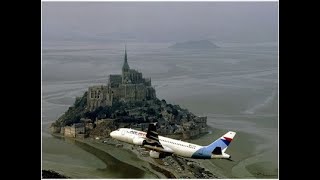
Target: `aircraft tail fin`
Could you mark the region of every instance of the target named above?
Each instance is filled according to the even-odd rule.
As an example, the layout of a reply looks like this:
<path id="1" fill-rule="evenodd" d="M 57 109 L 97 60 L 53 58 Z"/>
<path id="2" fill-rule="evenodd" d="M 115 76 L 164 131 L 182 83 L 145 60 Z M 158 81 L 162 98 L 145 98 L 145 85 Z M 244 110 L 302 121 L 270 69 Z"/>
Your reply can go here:
<path id="1" fill-rule="evenodd" d="M 229 132 L 222 136 L 218 139 L 209 145 L 205 147 L 206 151 L 209 151 L 213 153 L 214 154 L 220 154 L 224 153 L 235 136 L 236 134 L 236 132 L 230 131 Z"/>

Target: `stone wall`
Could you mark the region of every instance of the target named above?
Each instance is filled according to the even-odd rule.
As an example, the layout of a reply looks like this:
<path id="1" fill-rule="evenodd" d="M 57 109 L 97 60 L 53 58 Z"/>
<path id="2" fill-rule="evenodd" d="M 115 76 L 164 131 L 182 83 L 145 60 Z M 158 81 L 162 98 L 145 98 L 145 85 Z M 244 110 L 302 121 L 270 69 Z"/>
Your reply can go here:
<path id="1" fill-rule="evenodd" d="M 67 137 L 75 137 L 75 129 L 73 127 L 69 126 L 65 126 L 64 129 L 64 136 Z"/>
<path id="2" fill-rule="evenodd" d="M 78 138 L 83 139 L 87 137 L 87 135 L 85 134 L 76 134 L 76 138 Z"/>
<path id="3" fill-rule="evenodd" d="M 60 134 L 64 135 L 65 131 L 65 127 L 61 127 Z"/>
<path id="4" fill-rule="evenodd" d="M 154 88 L 152 87 L 147 87 L 146 91 L 147 89 L 146 99 L 150 100 L 151 99 L 155 99 L 156 97 L 156 92 Z"/>
<path id="5" fill-rule="evenodd" d="M 202 128 L 206 128 L 207 126 L 207 117 L 196 117 L 194 120 L 194 121 L 198 126 Z"/>
<path id="6" fill-rule="evenodd" d="M 113 97 L 113 101 L 119 101 L 121 96 L 122 98 L 124 94 L 124 89 L 118 88 L 120 87 L 116 87 L 114 88 L 110 88 L 109 92 L 111 93 Z"/>
<path id="7" fill-rule="evenodd" d="M 73 126 L 65 126 L 64 129 L 64 136 L 67 137 L 75 137 L 79 134 L 84 134 L 85 132 L 85 128 L 84 124 L 80 123 L 76 123 L 76 124 L 71 125 Z"/>
<path id="8" fill-rule="evenodd" d="M 142 101 L 147 99 L 147 88 L 143 85 L 145 84 L 121 84 L 118 89 L 115 89 L 116 92 L 117 90 L 116 96 L 117 96 L 119 100 L 128 101 Z"/>
<path id="9" fill-rule="evenodd" d="M 98 85 L 100 86 L 95 86 L 89 87 L 88 91 L 87 100 L 87 104 L 89 109 L 92 110 L 100 106 L 105 106 L 106 104 L 107 88 L 106 86 Z"/>
<path id="10" fill-rule="evenodd" d="M 135 100 L 139 101 L 146 100 L 147 92 L 146 87 L 142 84 L 137 84 L 136 87 L 136 96 Z"/>
<path id="11" fill-rule="evenodd" d="M 85 132 L 85 126 L 83 125 L 80 127 L 74 127 L 75 131 L 75 134 L 84 134 Z"/>
<path id="12" fill-rule="evenodd" d="M 119 87 L 124 88 L 124 96 L 122 98 L 126 101 L 131 101 L 135 100 L 136 92 L 136 86 L 133 84 L 126 84 Z"/>
<path id="13" fill-rule="evenodd" d="M 90 130 L 94 128 L 94 127 L 93 123 L 86 123 L 85 125 L 85 129 L 88 130 Z"/>
<path id="14" fill-rule="evenodd" d="M 109 75 L 108 85 L 110 85 L 110 87 L 115 88 L 113 87 L 118 87 L 122 82 L 122 76 L 120 75 Z"/>
<path id="15" fill-rule="evenodd" d="M 132 84 L 138 84 L 143 82 L 142 73 L 137 71 L 133 69 L 130 69 L 128 73 L 129 79 Z"/>
<path id="16" fill-rule="evenodd" d="M 53 126 L 53 124 L 50 128 L 51 132 L 54 133 L 60 133 L 61 129 L 61 127 L 59 126 Z"/>
<path id="17" fill-rule="evenodd" d="M 98 125 L 102 123 L 113 123 L 114 121 L 114 119 L 106 118 L 108 119 L 99 119 L 95 121 L 95 124 Z"/>
<path id="18" fill-rule="evenodd" d="M 147 86 L 151 86 L 151 78 L 144 78 L 143 80 L 145 85 Z"/>

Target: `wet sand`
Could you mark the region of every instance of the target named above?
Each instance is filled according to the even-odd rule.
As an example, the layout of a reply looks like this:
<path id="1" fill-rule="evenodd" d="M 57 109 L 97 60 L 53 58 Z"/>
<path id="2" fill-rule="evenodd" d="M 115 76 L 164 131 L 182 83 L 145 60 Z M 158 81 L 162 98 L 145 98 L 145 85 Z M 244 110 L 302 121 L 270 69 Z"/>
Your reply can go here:
<path id="1" fill-rule="evenodd" d="M 267 143 L 266 139 L 259 137 L 255 137 L 250 134 L 238 131 L 236 136 L 226 152 L 232 156 L 232 161 L 222 159 L 202 160 L 192 159 L 220 178 L 277 178 L 277 165 L 272 163 L 265 155 L 268 152 L 271 157 L 275 154 L 267 150 L 257 151 L 258 145 L 252 142 L 256 141 L 262 144 Z M 159 167 L 159 164 L 153 159 L 149 157 L 142 157 L 137 150 L 137 148 L 130 144 L 111 139 L 111 142 L 124 145 L 122 147 L 118 148 L 113 145 L 102 143 L 102 140 L 95 140 L 91 138 L 84 139 L 64 138 L 59 134 L 56 138 L 63 140 L 69 143 L 74 144 L 100 159 L 109 168 L 97 168 L 106 172 L 107 174 L 109 171 L 112 177 L 131 178 L 137 177 L 150 178 L 168 178 L 164 172 L 159 172 L 159 168 L 154 168 L 154 166 Z M 209 127 L 209 133 L 191 140 L 186 140 L 189 142 L 196 143 L 200 145 L 207 145 L 228 131 L 224 129 L 220 129 Z M 134 176 L 126 171 L 120 173 L 118 169 L 128 169 L 128 165 L 132 171 L 132 169 L 137 168 Z M 182 175 L 171 170 L 172 169 L 161 166 L 160 169 L 171 172 L 176 178 Z M 87 177 L 80 173 L 75 175 L 67 174 L 72 177 Z M 119 174 L 114 174 L 113 168 L 116 168 Z M 110 157 L 106 158 L 106 156 L 111 156 L 115 159 L 110 161 Z M 123 163 L 115 162 L 113 161 L 120 161 Z M 141 172 L 146 172 L 146 174 L 142 174 Z M 126 174 L 129 176 L 122 176 Z"/>
<path id="2" fill-rule="evenodd" d="M 254 146 L 249 142 L 255 140 L 263 144 L 266 141 L 262 138 L 252 137 L 252 135 L 246 133 L 238 132 L 236 137 L 230 145 L 228 150 L 225 152 L 232 155 L 232 161 L 221 159 L 204 160 L 198 159 L 192 159 L 192 161 L 198 162 L 203 167 L 211 172 L 220 178 L 277 178 L 277 170 L 269 159 L 265 159 L 265 156 L 260 154 L 266 153 L 263 151 L 259 154 L 254 154 L 255 150 L 258 146 Z M 61 137 L 67 141 L 75 144 L 86 151 L 94 155 L 100 159 L 105 163 L 108 164 L 108 171 L 112 171 L 113 168 L 118 168 L 127 169 L 126 166 L 132 166 L 140 170 L 135 172 L 145 171 L 149 174 L 143 177 L 145 178 L 169 178 L 182 176 L 181 174 L 176 172 L 172 169 L 159 165 L 156 159 L 141 156 L 136 147 L 130 144 L 117 141 L 118 140 L 108 139 L 113 145 L 109 143 L 102 143 L 102 140 L 95 140 L 91 138 L 83 139 L 65 138 Z M 192 140 L 188 140 L 188 142 L 196 143 L 202 145 L 206 145 L 212 142 L 211 141 L 216 139 L 226 132 L 224 129 L 218 129 L 210 127 L 209 129 L 210 133 L 204 135 Z M 104 158 L 107 154 L 124 163 L 119 166 L 116 162 L 115 164 L 110 164 L 110 158 Z M 115 147 L 115 144 L 122 144 L 124 147 Z M 126 178 L 133 178 L 131 174 Z M 243 148 L 239 149 L 239 147 L 246 147 L 246 146 L 250 148 Z M 253 155 L 249 156 L 247 155 L 253 153 Z M 167 174 L 170 172 L 171 176 Z M 61 139 L 60 135 L 57 136 Z M 269 169 L 265 168 L 269 166 Z"/>
<path id="3" fill-rule="evenodd" d="M 119 170 L 119 168 L 123 170 L 123 172 L 118 172 L 121 178 L 133 178 L 137 177 L 150 178 L 174 178 L 179 176 L 168 169 L 163 168 L 158 165 L 155 159 L 149 157 L 145 157 L 141 156 L 137 150 L 137 147 L 133 148 L 133 145 L 117 141 L 118 140 L 107 139 L 113 144 L 104 143 L 100 142 L 103 140 L 95 140 L 91 138 L 82 139 L 74 138 L 66 138 L 58 134 L 53 134 L 53 136 L 59 139 L 63 139 L 71 143 L 75 144 L 84 150 L 94 155 L 103 161 L 108 167 L 108 171 Z M 133 177 L 131 173 L 127 173 L 129 168 L 135 173 Z M 115 147 L 115 144 L 122 144 L 124 147 Z M 144 175 L 140 172 L 147 172 Z M 110 160 L 110 155 L 114 159 Z M 116 162 L 114 161 L 120 161 L 123 163 Z"/>
<path id="4" fill-rule="evenodd" d="M 167 45 L 148 46 L 136 44 L 129 47 L 129 63 L 131 67 L 140 69 L 145 77 L 152 77 L 152 83 L 156 90 L 158 98 L 165 99 L 168 103 L 177 104 L 200 116 L 208 116 L 208 124 L 213 128 L 211 133 L 191 141 L 200 145 L 206 145 L 230 130 L 236 131 L 237 135 L 226 152 L 231 155 L 234 161 L 218 160 L 198 160 L 205 166 L 223 177 L 232 178 L 277 178 L 278 174 L 278 113 L 277 46 L 271 45 L 255 44 L 241 48 L 241 44 L 224 45 L 219 49 L 213 52 L 203 52 L 199 53 L 184 51 L 175 52 L 167 49 Z M 43 83 L 42 106 L 43 110 L 42 125 L 43 154 L 42 163 L 43 168 L 49 168 L 75 178 L 107 178 L 120 177 L 116 175 L 97 172 L 97 169 L 108 168 L 104 162 L 91 154 L 74 145 L 52 138 L 47 129 L 50 123 L 57 119 L 73 103 L 76 96 L 80 96 L 92 85 L 105 84 L 108 74 L 117 73 L 121 71 L 123 47 L 118 45 L 110 45 L 112 49 L 80 51 L 72 51 L 64 50 L 62 55 L 52 47 L 43 53 Z M 70 48 L 70 44 L 60 43 L 58 49 Z M 131 155 L 125 155 L 122 157 L 131 158 Z M 124 154 L 134 154 L 130 151 Z M 84 56 L 90 56 L 90 60 Z M 110 153 L 116 154 L 117 151 Z"/>
<path id="5" fill-rule="evenodd" d="M 237 134 L 234 139 L 231 143 L 226 151 L 226 153 L 231 155 L 232 162 L 224 159 L 198 160 L 196 161 L 200 162 L 205 167 L 209 169 L 214 172 L 221 172 L 222 176 L 230 178 L 278 178 L 278 167 L 275 155 L 274 148 L 261 148 L 261 145 L 269 144 L 268 139 L 257 136 L 253 136 L 252 134 L 239 131 L 237 131 Z M 211 133 L 204 136 L 198 139 L 193 140 L 189 141 L 201 145 L 207 145 L 224 134 L 229 130 L 223 129 L 210 128 Z"/>

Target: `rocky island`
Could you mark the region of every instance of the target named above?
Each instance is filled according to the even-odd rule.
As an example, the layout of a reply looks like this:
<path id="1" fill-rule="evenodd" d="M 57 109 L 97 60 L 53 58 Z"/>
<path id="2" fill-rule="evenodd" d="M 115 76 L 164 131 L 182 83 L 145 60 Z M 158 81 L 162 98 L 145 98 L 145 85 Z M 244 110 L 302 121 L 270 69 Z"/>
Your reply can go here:
<path id="1" fill-rule="evenodd" d="M 130 68 L 128 62 L 126 48 L 122 70 L 122 74 L 110 75 L 106 85 L 100 85 L 89 87 L 87 91 L 81 97 L 77 97 L 73 105 L 50 126 L 53 135 L 60 138 L 70 138 L 78 143 L 87 145 L 97 150 L 100 154 L 107 153 L 113 156 L 117 159 L 145 171 L 151 172 L 160 178 L 207 178 L 222 177 L 209 171 L 213 168 L 204 169 L 201 161 L 184 158 L 176 156 L 169 156 L 163 159 L 154 159 L 149 156 L 148 152 L 136 145 L 127 144 L 110 138 L 110 132 L 119 128 L 130 128 L 143 131 L 146 131 L 150 123 L 156 122 L 157 132 L 161 135 L 177 139 L 190 139 L 203 134 L 207 133 L 207 117 L 199 117 L 177 105 L 168 104 L 164 99 L 161 100 L 157 98 L 155 89 L 152 87 L 150 78 L 143 78 L 142 73 Z M 130 151 L 145 163 L 131 162 L 127 151 Z"/>
<path id="2" fill-rule="evenodd" d="M 111 74 L 106 85 L 100 85 L 89 87 L 82 97 L 77 97 L 73 105 L 57 120 L 51 126 L 52 133 L 59 133 L 68 137 L 80 137 L 78 138 L 95 137 L 102 138 L 109 137 L 109 133 L 116 129 L 124 127 L 145 131 L 149 124 L 153 122 L 157 122 L 157 130 L 160 135 L 165 135 L 173 138 L 182 139 L 189 139 L 207 132 L 207 117 L 199 117 L 177 105 L 168 104 L 165 100 L 159 100 L 156 96 L 156 92 L 151 83 L 151 79 L 142 77 L 142 73 L 130 68 L 128 62 L 126 48 L 125 50 L 124 61 L 122 69 L 122 74 Z"/>

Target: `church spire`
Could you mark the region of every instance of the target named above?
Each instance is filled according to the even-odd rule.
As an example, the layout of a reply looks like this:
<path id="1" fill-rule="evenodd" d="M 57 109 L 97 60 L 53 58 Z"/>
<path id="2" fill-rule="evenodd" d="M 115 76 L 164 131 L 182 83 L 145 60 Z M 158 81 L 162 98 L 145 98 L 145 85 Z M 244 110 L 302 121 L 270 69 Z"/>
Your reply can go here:
<path id="1" fill-rule="evenodd" d="M 125 50 L 124 63 L 122 69 L 122 71 L 128 71 L 130 69 L 127 61 L 127 57 L 126 44 L 125 46 Z"/>

